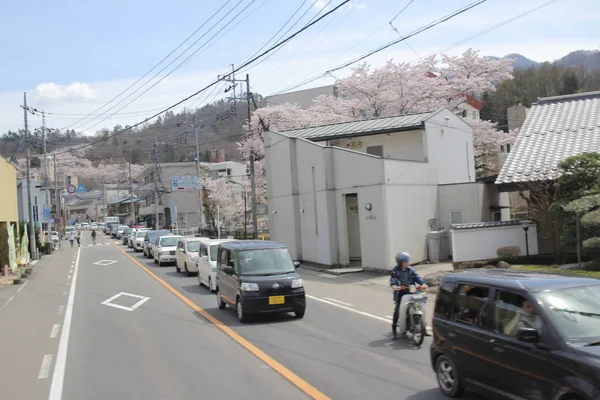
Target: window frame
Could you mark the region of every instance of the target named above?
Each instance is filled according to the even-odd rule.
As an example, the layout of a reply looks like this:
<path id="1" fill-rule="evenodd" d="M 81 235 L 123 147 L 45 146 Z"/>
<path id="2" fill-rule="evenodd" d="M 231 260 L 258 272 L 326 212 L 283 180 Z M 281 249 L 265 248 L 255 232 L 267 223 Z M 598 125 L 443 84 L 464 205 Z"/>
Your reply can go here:
<path id="1" fill-rule="evenodd" d="M 451 321 L 461 327 L 465 327 L 473 329 L 477 329 L 488 332 L 494 332 L 494 330 L 490 328 L 491 323 L 490 320 L 490 309 L 492 296 L 495 290 L 495 287 L 488 285 L 463 281 L 456 281 L 452 300 Z M 459 295 L 459 290 L 461 286 L 471 286 L 483 288 L 487 288 L 488 290 L 487 298 L 483 305 L 482 311 L 486 313 L 485 319 L 486 325 L 485 327 L 481 327 L 461 321 L 456 319 Z"/>
<path id="2" fill-rule="evenodd" d="M 444 321 L 448 321 L 452 320 L 453 316 L 453 309 L 455 297 L 455 291 L 459 284 L 455 281 L 449 281 L 443 283 L 440 287 L 434 306 L 434 313 L 433 317 Z M 451 290 L 447 291 L 449 293 L 449 297 L 447 301 L 443 304 L 441 299 L 440 294 L 446 285 L 451 286 Z M 446 313 L 446 315 L 443 315 L 441 309 Z"/>
<path id="3" fill-rule="evenodd" d="M 451 210 L 449 211 L 450 225 L 457 224 L 463 224 L 464 222 L 464 214 L 463 210 Z M 453 222 L 453 218 L 452 217 L 454 213 L 460 213 L 461 217 L 461 222 Z"/>
<path id="4" fill-rule="evenodd" d="M 365 151 L 367 154 L 379 157 L 384 158 L 384 146 L 382 145 L 374 145 L 372 146 L 367 146 L 365 150 Z M 381 155 L 372 153 L 369 152 L 369 149 L 378 149 L 380 148 L 381 150 Z"/>

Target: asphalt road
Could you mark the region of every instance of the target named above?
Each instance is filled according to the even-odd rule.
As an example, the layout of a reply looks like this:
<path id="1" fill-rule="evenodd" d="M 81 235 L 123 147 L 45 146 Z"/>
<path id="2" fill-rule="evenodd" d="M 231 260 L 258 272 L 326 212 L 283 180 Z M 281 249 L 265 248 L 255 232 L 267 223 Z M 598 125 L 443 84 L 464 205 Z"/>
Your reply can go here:
<path id="1" fill-rule="evenodd" d="M 389 321 L 371 314 L 355 312 L 315 298 L 309 298 L 305 317 L 299 321 L 291 316 L 269 316 L 248 324 L 240 324 L 233 309 L 218 310 L 215 295 L 197 284 L 197 278 L 176 273 L 173 266 L 160 267 L 137 253 L 100 235 L 97 247 L 89 246 L 90 239 L 85 236 L 81 249 L 64 249 L 50 258 L 31 281 L 0 313 L 0 328 L 11 335 L 24 338 L 32 344 L 18 353 L 8 341 L 0 344 L 0 370 L 9 372 L 0 376 L 0 389 L 12 399 L 45 399 L 54 400 L 97 399 L 232 398 L 255 399 L 442 399 L 429 360 L 429 337 L 421 348 L 414 348 L 405 340 L 391 341 Z M 14 292 L 4 292 L 3 298 Z M 473 395 L 465 399 L 480 399 Z"/>

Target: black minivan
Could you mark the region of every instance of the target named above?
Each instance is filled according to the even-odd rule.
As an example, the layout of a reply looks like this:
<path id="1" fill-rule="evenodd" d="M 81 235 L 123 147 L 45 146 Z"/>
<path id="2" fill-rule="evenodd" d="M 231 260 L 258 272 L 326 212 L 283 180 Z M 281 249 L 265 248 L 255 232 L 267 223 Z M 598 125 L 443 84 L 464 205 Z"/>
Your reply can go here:
<path id="1" fill-rule="evenodd" d="M 305 315 L 306 303 L 303 281 L 296 271 L 300 263 L 292 261 L 286 245 L 270 241 L 252 240 L 241 240 L 221 243 L 218 252 L 216 278 L 216 292 L 218 307 L 223 310 L 227 304 L 236 308 L 240 322 L 246 322 L 254 315 L 269 313 L 281 313 L 294 312 L 297 318 L 301 318 Z"/>
<path id="2" fill-rule="evenodd" d="M 433 341 L 430 354 L 432 364 L 442 393 L 449 397 L 458 397 L 465 387 L 489 398 L 512 399 L 577 400 L 600 398 L 600 280 L 587 277 L 519 271 L 490 269 L 455 273 L 444 276 L 436 301 L 433 320 Z"/>

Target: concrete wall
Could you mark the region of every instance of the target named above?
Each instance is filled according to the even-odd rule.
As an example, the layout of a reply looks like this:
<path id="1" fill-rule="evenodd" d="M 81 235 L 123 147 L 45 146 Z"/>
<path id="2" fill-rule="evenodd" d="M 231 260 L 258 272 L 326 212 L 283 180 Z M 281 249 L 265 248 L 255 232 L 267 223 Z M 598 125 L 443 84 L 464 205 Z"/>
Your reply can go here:
<path id="1" fill-rule="evenodd" d="M 459 262 L 464 261 L 471 261 L 497 258 L 497 254 L 496 250 L 501 247 L 510 246 L 520 246 L 522 256 L 527 253 L 525 233 L 522 225 L 493 227 L 466 229 L 450 229 L 451 238 L 453 261 Z M 538 254 L 537 225 L 529 225 L 529 229 L 527 233 L 529 245 L 529 254 L 532 255 Z"/>
<path id="2" fill-rule="evenodd" d="M 435 170 L 438 184 L 474 182 L 476 177 L 475 170 L 473 148 L 473 137 L 472 128 L 460 118 L 447 109 L 442 109 L 425 122 L 426 130 L 426 154 L 433 170 Z"/>
<path id="3" fill-rule="evenodd" d="M 384 158 L 388 158 L 401 160 L 422 161 L 426 160 L 424 137 L 424 133 L 420 130 L 413 131 L 401 132 L 389 134 L 364 136 L 348 139 L 340 139 L 330 141 L 330 145 L 366 153 L 368 147 L 375 146 L 383 146 Z"/>

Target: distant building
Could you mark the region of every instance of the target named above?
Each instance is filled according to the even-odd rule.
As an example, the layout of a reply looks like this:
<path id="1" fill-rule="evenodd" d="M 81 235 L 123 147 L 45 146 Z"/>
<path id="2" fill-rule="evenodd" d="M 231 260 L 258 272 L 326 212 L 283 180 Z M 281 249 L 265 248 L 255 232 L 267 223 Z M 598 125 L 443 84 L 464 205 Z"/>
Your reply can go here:
<path id="1" fill-rule="evenodd" d="M 520 104 L 507 108 L 507 114 L 508 126 L 509 130 L 520 129 L 523 125 L 529 113 L 530 108 L 523 106 L 521 102 Z"/>
<path id="2" fill-rule="evenodd" d="M 323 86 L 314 88 L 306 89 L 270 96 L 265 98 L 266 105 L 269 106 L 278 105 L 288 103 L 294 103 L 303 108 L 308 108 L 312 106 L 315 99 L 322 95 L 331 95 L 337 98 L 338 94 L 337 87 L 334 85 Z"/>

